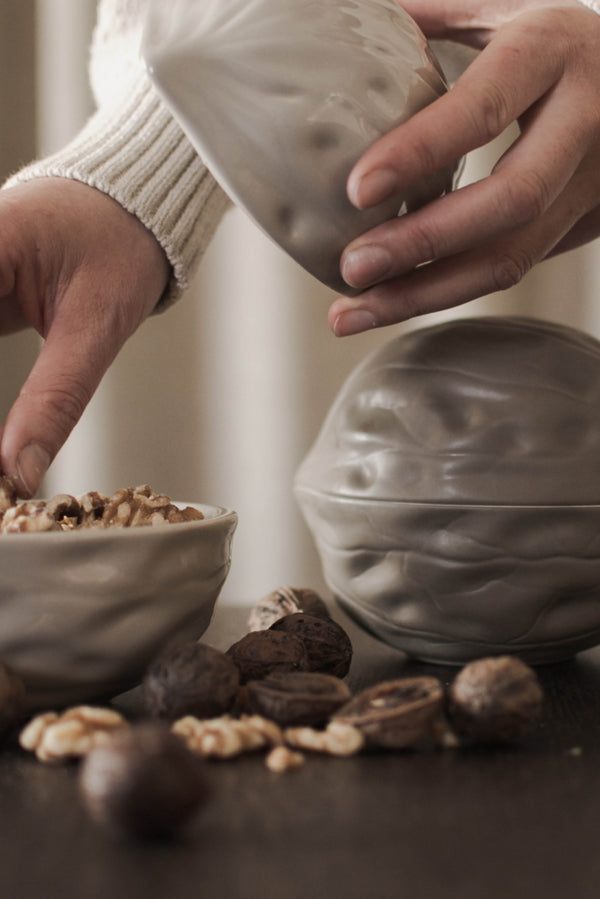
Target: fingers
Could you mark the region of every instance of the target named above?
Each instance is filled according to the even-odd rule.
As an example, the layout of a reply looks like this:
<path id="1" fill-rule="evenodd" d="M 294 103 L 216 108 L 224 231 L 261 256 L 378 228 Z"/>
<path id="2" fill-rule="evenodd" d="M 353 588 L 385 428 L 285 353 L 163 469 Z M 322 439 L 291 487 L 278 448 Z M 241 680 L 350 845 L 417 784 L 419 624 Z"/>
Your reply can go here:
<path id="1" fill-rule="evenodd" d="M 369 208 L 495 138 L 511 123 L 517 119 L 557 81 L 561 72 L 560 55 L 551 53 L 542 66 L 539 57 L 540 28 L 515 27 L 512 22 L 482 51 L 450 91 L 374 144 L 357 163 L 349 176 L 347 190 L 350 201 L 359 209 Z"/>
<path id="2" fill-rule="evenodd" d="M 573 53 L 574 42 L 567 28 L 551 28 L 564 22 L 565 10 L 546 10 L 522 17 L 503 27 L 451 91 L 372 147 L 357 164 L 348 181 L 349 196 L 360 208 L 384 200 L 389 191 L 396 191 L 499 135 L 509 123 L 519 119 L 522 133 L 496 165 L 491 175 L 405 216 L 386 223 L 355 240 L 345 249 L 340 266 L 347 284 L 364 292 L 352 300 L 340 298 L 330 307 L 329 323 L 338 337 L 445 308 L 515 285 L 536 262 L 598 232 L 598 219 L 592 211 L 600 204 L 600 177 L 596 174 L 598 153 L 598 111 L 588 89 L 581 86 L 597 79 L 594 42 L 586 37 L 586 53 Z M 539 46 L 545 42 L 553 51 L 540 58 Z M 575 16 L 581 30 L 580 8 Z"/>
<path id="3" fill-rule="evenodd" d="M 489 177 L 459 190 L 410 214 L 390 221 L 356 239 L 343 252 L 340 271 L 345 281 L 353 288 L 364 289 L 385 278 L 396 277 L 426 262 L 461 252 L 537 219 L 545 212 L 567 186 L 589 148 L 592 125 L 574 106 L 569 93 L 564 90 L 550 102 L 542 102 L 535 121 L 531 121 L 526 135 L 520 138 L 506 154 Z"/>
<path id="4" fill-rule="evenodd" d="M 4 428 L 1 451 L 2 469 L 14 481 L 20 495 L 31 496 L 36 492 L 47 469 L 80 417 L 110 363 L 113 353 L 109 356 L 105 354 L 106 341 L 98 340 L 99 329 L 90 316 L 84 327 L 75 332 L 72 324 L 59 314 L 56 318 L 34 366 L 8 416 Z"/>
<path id="5" fill-rule="evenodd" d="M 573 190 L 563 193 L 541 218 L 498 239 L 436 261 L 413 270 L 404 276 L 387 280 L 353 298 L 339 297 L 330 308 L 328 317 L 329 325 L 337 337 L 347 336 L 371 328 L 397 323 L 419 315 L 448 309 L 476 298 L 514 286 L 535 264 L 548 256 L 552 250 L 573 227 L 581 214 L 588 181 L 582 176 L 577 177 Z"/>
<path id="6" fill-rule="evenodd" d="M 44 473 L 71 432 L 112 361 L 125 342 L 154 307 L 168 281 L 170 267 L 161 245 L 140 221 L 103 193 L 74 181 L 50 178 L 33 181 L 6 191 L 0 208 L 0 294 L 5 308 L 0 313 L 0 327 L 19 324 L 19 316 L 46 338 L 44 345 L 5 422 L 0 449 L 1 469 L 14 480 L 21 496 L 35 494 Z"/>

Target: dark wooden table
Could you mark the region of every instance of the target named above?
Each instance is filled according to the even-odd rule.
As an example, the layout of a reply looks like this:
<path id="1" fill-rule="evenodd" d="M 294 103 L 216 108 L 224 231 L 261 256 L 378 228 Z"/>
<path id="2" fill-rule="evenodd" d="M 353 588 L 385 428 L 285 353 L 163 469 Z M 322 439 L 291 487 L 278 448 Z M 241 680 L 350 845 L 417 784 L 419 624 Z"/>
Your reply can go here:
<path id="1" fill-rule="evenodd" d="M 301 770 L 280 775 L 267 771 L 261 754 L 208 765 L 213 797 L 180 839 L 168 844 L 146 844 L 117 839 L 97 828 L 88 818 L 77 792 L 77 765 L 44 766 L 15 747 L 0 753 L 0 894 L 3 899 L 139 899 L 306 899 L 567 899 L 596 899 L 600 894 L 600 649 L 581 654 L 575 661 L 539 670 L 548 697 L 544 718 L 528 738 L 515 748 L 373 754 L 342 760 L 311 756 Z M 337 619 L 348 626 L 356 651 L 349 679 L 353 688 L 403 673 L 433 672 L 447 682 L 455 670 L 405 662 L 403 655 L 361 634 L 336 612 Z M 223 649 L 244 633 L 246 611 L 220 608 L 205 639 Z M 127 712 L 135 711 L 140 695 L 135 690 L 115 702 Z"/>

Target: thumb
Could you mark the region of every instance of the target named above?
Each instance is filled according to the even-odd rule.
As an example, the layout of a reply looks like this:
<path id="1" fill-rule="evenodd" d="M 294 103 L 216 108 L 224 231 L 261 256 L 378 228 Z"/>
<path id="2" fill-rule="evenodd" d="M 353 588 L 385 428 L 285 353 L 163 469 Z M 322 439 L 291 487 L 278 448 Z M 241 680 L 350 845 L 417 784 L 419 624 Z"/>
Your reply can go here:
<path id="1" fill-rule="evenodd" d="M 0 448 L 0 460 L 3 472 L 13 480 L 19 495 L 26 497 L 35 494 L 47 469 L 78 421 L 122 342 L 116 347 L 110 346 L 110 356 L 105 355 L 104 342 L 94 339 L 94 328 L 88 323 L 86 333 L 71 334 L 63 330 L 58 317 L 53 323 L 47 338 L 31 371 L 8 415 L 4 426 Z"/>

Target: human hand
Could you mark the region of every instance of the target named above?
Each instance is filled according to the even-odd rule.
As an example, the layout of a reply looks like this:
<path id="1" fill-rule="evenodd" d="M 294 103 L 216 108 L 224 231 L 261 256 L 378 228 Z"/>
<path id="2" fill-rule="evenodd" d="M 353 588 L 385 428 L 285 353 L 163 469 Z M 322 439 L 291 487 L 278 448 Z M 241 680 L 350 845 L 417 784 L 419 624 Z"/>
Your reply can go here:
<path id="1" fill-rule="evenodd" d="M 152 234 L 134 217 L 108 196 L 82 183 L 58 178 L 42 178 L 0 191 L 0 335 L 31 326 L 45 339 L 41 351 L 6 420 L 0 446 L 1 468 L 14 482 L 21 496 L 34 495 L 48 466 L 69 435 L 119 349 L 154 308 L 168 280 L 169 266 L 164 252 Z"/>
<path id="2" fill-rule="evenodd" d="M 377 142 L 360 159 L 349 176 L 348 196 L 357 208 L 367 208 L 499 136 L 513 121 L 519 123 L 520 135 L 485 179 L 445 196 L 412 213 L 389 221 L 356 239 L 344 251 L 340 267 L 346 283 L 364 291 L 353 298 L 338 297 L 329 309 L 329 324 L 336 335 L 343 336 L 447 308 L 516 284 L 530 268 L 543 259 L 591 240 L 600 233 L 600 16 L 573 0 L 401 0 L 429 38 L 446 38 L 483 49 L 449 92 Z"/>

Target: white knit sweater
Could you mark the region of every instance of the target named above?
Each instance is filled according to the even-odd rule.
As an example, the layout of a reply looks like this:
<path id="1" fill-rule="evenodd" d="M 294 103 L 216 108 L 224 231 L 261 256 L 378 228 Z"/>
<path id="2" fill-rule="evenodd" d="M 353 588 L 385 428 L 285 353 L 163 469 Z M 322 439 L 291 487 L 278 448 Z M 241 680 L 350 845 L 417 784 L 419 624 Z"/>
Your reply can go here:
<path id="1" fill-rule="evenodd" d="M 143 222 L 161 243 L 172 266 L 173 277 L 159 305 L 161 309 L 171 304 L 188 284 L 195 267 L 211 239 L 229 202 L 157 94 L 146 72 L 139 52 L 146 0 L 100 0 L 90 55 L 90 78 L 97 110 L 80 133 L 62 150 L 25 168 L 9 179 L 5 186 L 44 176 L 58 176 L 84 182 L 111 196 Z"/>
<path id="2" fill-rule="evenodd" d="M 157 94 L 146 72 L 139 51 L 147 0 L 98 0 L 98 16 L 91 47 L 90 79 L 98 109 L 75 139 L 58 153 L 33 163 L 9 179 L 5 186 L 44 176 L 56 176 L 78 180 L 103 191 L 140 219 L 156 236 L 171 263 L 173 276 L 158 308 L 165 308 L 185 289 L 194 270 L 216 229 L 229 202 Z M 600 13 L 600 0 L 579 0 L 588 7 Z M 457 72 L 450 62 L 448 73 L 452 79 Z M 469 59 L 465 57 L 459 61 L 462 67 Z"/>

